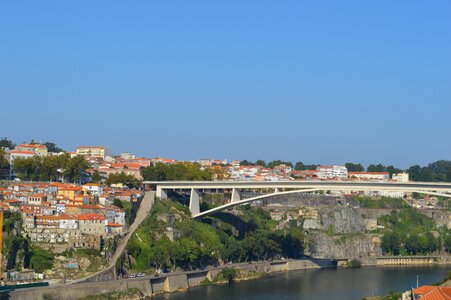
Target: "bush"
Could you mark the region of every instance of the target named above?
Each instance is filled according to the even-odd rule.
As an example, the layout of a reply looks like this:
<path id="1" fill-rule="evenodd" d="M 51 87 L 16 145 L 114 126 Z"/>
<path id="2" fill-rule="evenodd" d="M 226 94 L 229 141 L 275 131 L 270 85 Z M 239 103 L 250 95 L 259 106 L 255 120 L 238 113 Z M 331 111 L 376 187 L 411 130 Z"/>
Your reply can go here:
<path id="1" fill-rule="evenodd" d="M 219 272 L 215 279 L 215 281 L 221 281 L 225 280 L 229 282 L 229 283 L 236 279 L 238 272 L 238 270 L 234 268 L 225 268 Z"/>
<path id="2" fill-rule="evenodd" d="M 361 261 L 356 259 L 353 259 L 347 262 L 347 266 L 351 268 L 357 268 L 361 267 Z"/>
<path id="3" fill-rule="evenodd" d="M 37 272 L 40 273 L 44 271 L 53 267 L 53 256 L 51 252 L 42 249 L 36 248 L 32 250 L 32 255 L 30 260 L 30 264 L 33 269 Z"/>

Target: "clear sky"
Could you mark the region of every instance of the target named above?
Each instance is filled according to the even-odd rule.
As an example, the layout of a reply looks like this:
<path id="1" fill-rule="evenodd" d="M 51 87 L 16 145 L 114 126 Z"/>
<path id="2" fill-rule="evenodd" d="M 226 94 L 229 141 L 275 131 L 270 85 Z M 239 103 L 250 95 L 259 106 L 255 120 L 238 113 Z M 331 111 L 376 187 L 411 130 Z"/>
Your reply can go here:
<path id="1" fill-rule="evenodd" d="M 376 1 L 126 1 L 40 1 L 3 1 L 0 5 L 0 136 L 19 142 L 35 139 L 54 142 L 69 151 L 82 144 L 108 144 L 115 153 L 126 151 L 150 157 L 159 155 L 179 159 L 208 158 L 286 160 L 328 164 L 351 162 L 392 164 L 402 167 L 451 158 L 451 1 L 380 0 Z"/>

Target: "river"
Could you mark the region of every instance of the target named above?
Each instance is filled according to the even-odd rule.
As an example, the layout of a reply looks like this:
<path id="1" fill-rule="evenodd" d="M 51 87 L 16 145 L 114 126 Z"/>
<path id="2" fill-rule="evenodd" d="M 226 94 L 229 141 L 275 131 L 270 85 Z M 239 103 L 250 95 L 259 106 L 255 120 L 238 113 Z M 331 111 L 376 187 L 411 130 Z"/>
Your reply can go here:
<path id="1" fill-rule="evenodd" d="M 294 271 L 273 274 L 261 279 L 233 283 L 226 285 L 204 286 L 192 288 L 185 292 L 159 295 L 154 298 L 158 300 L 200 300 L 292 300 L 296 299 L 335 300 L 346 300 L 361 299 L 366 296 L 379 295 L 385 295 L 392 291 L 404 291 L 416 285 L 416 278 L 419 274 L 419 284 L 423 285 L 437 282 L 443 279 L 451 268 L 447 266 L 395 267 L 365 267 L 353 269 L 327 269 Z"/>

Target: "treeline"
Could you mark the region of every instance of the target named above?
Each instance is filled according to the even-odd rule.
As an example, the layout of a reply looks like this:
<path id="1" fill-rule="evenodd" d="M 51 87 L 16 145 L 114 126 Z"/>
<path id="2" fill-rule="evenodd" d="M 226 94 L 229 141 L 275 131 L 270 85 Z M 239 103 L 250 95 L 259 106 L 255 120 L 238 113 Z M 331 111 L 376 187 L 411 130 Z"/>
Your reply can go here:
<path id="1" fill-rule="evenodd" d="M 40 156 L 36 155 L 28 158 L 17 157 L 13 162 L 13 169 L 17 176 L 22 180 L 43 181 L 57 181 L 59 180 L 71 182 L 76 182 L 82 179 L 85 170 L 89 168 L 89 165 L 85 158 L 81 156 L 76 156 L 71 158 L 69 154 L 66 153 L 58 156 Z"/>
<path id="2" fill-rule="evenodd" d="M 392 165 L 386 166 L 382 164 L 371 164 L 365 169 L 363 165 L 359 163 L 348 162 L 344 164 L 348 171 L 349 172 L 387 172 L 391 175 L 406 171 L 409 175 L 410 180 L 417 181 L 442 182 L 451 182 L 451 160 L 440 160 L 423 167 L 416 165 L 412 166 L 405 170 L 396 167 Z M 321 165 L 315 164 L 308 165 L 299 161 L 294 164 L 288 161 L 275 160 L 268 163 L 261 159 L 254 162 L 247 160 L 240 161 L 240 165 L 250 165 L 261 166 L 267 168 L 273 168 L 278 165 L 284 164 L 300 171 L 307 170 L 314 170 Z"/>
<path id="3" fill-rule="evenodd" d="M 146 271 L 150 269 L 171 268 L 179 268 L 186 269 L 199 268 L 224 262 L 240 262 L 256 260 L 271 259 L 283 257 L 298 258 L 303 255 L 303 231 L 296 226 L 283 230 L 273 230 L 277 222 L 271 220 L 269 213 L 261 209 L 239 208 L 248 210 L 240 217 L 225 213 L 220 213 L 212 217 L 205 218 L 202 222 L 191 219 L 187 208 L 176 202 L 168 200 L 169 201 L 157 201 L 149 218 L 145 220 L 130 240 L 127 246 L 127 254 L 120 261 L 117 267 L 119 272 L 124 273 L 128 269 Z M 168 227 L 173 228 L 174 236 L 181 235 L 172 242 L 166 235 Z M 171 215 L 174 220 L 170 223 L 164 219 Z M 216 226 L 211 226 L 212 222 Z"/>
<path id="4" fill-rule="evenodd" d="M 36 143 L 41 144 L 46 146 L 48 151 L 51 152 L 57 152 L 57 153 L 66 151 L 59 147 L 54 143 L 52 142 L 46 142 L 42 143 L 33 139 L 28 143 L 30 144 L 34 144 Z M 5 137 L 1 139 L 0 140 L 0 148 L 5 148 L 14 149 L 16 146 L 16 144 L 7 138 Z"/>
<path id="5" fill-rule="evenodd" d="M 381 217 L 378 221 L 386 227 L 382 238 L 381 247 L 384 253 L 390 255 L 423 255 L 430 254 L 444 250 L 451 253 L 451 231 L 445 228 L 438 228 L 433 220 L 422 214 L 413 208 L 409 208 L 398 211 L 393 210 L 390 215 Z"/>
<path id="6" fill-rule="evenodd" d="M 195 163 L 182 163 L 168 164 L 158 163 L 152 164 L 148 167 L 142 169 L 141 174 L 144 180 L 155 181 L 185 180 L 212 180 L 215 173 L 212 169 L 201 169 L 199 164 Z"/>

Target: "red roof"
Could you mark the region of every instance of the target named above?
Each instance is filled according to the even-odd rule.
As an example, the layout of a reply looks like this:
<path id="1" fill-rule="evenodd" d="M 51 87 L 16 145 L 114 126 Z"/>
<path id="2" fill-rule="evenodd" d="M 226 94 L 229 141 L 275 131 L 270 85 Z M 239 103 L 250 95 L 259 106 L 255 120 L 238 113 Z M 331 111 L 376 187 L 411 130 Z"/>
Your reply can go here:
<path id="1" fill-rule="evenodd" d="M 82 215 L 78 215 L 77 218 L 79 220 L 105 220 L 105 219 L 102 215 L 96 214 L 80 214 Z"/>
<path id="2" fill-rule="evenodd" d="M 413 294 L 421 296 L 421 300 L 450 300 L 451 298 L 451 287 L 429 286 L 422 286 L 413 290 Z"/>

